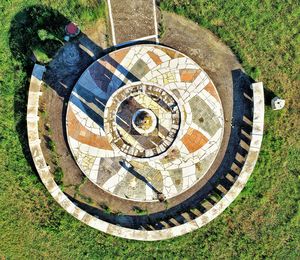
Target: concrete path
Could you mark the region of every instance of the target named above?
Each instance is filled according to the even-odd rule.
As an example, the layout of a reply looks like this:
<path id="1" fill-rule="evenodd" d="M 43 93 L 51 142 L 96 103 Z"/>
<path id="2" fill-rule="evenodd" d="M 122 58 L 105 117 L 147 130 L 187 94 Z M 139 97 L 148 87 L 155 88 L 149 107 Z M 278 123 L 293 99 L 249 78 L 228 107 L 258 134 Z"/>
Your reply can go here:
<path id="1" fill-rule="evenodd" d="M 138 40 L 142 41 L 146 40 L 158 43 L 158 32 L 157 17 L 155 0 L 112 0 L 107 1 L 108 4 L 110 23 L 112 38 L 113 45 L 121 45 L 129 42 Z"/>

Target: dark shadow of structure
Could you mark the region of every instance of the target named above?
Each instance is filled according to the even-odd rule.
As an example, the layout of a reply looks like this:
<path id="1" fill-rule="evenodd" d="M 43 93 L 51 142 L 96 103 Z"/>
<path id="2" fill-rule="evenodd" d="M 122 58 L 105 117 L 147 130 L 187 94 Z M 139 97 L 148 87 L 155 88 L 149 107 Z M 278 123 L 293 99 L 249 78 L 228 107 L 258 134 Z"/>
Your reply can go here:
<path id="1" fill-rule="evenodd" d="M 232 121 L 231 123 L 232 127 L 228 144 L 223 160 L 216 172 L 202 188 L 192 196 L 180 204 L 163 212 L 157 213 L 150 216 L 152 220 L 157 219 L 153 223 L 162 221 L 167 222 L 169 218 L 175 218 L 179 224 L 185 223 L 188 220 L 184 220 L 182 214 L 187 213 L 191 216 L 192 214 L 191 209 L 197 209 L 200 215 L 204 213 L 208 210 L 207 207 L 204 207 L 202 202 L 206 202 L 211 207 L 228 191 L 234 183 L 238 175 L 232 168 L 233 165 L 237 165 L 240 170 L 244 165 L 238 161 L 236 155 L 239 154 L 246 158 L 248 151 L 241 147 L 240 143 L 244 142 L 249 145 L 250 141 L 243 133 L 251 134 L 252 128 L 247 121 L 246 123 L 244 118 L 248 118 L 251 122 L 253 105 L 252 102 L 252 91 L 250 87 L 254 80 L 252 79 L 241 70 L 232 70 L 233 92 L 233 108 Z M 224 188 L 224 192 L 223 192 L 216 188 L 219 184 Z M 229 181 L 226 177 L 229 173 L 232 177 L 232 181 Z M 219 199 L 214 199 L 209 195 L 216 194 Z"/>
<path id="2" fill-rule="evenodd" d="M 14 111 L 17 123 L 16 128 L 22 148 L 25 157 L 33 169 L 35 169 L 31 156 L 28 144 L 27 136 L 26 119 L 27 92 L 28 88 L 28 78 L 30 77 L 35 60 L 33 53 L 34 48 L 42 50 L 50 56 L 53 56 L 58 49 L 62 46 L 63 30 L 62 26 L 68 23 L 70 21 L 57 11 L 48 7 L 38 5 L 30 7 L 24 9 L 15 15 L 11 22 L 9 33 L 9 44 L 12 55 L 17 61 L 16 69 L 21 70 L 26 72 L 27 77 L 24 77 L 23 84 L 15 92 L 14 107 Z M 42 40 L 38 32 L 45 32 L 46 30 L 52 39 Z M 52 23 L 55 19 L 56 23 Z"/>
<path id="3" fill-rule="evenodd" d="M 123 167 L 131 174 L 135 177 L 143 182 L 149 187 L 157 194 L 161 194 L 161 192 L 160 192 L 151 184 L 152 183 L 148 181 L 147 178 L 138 173 L 133 167 L 126 167 L 124 162 L 122 160 L 120 163 L 122 167 Z"/>
<path id="4" fill-rule="evenodd" d="M 33 169 L 35 169 L 31 156 L 28 144 L 27 136 L 26 119 L 27 96 L 28 88 L 28 79 L 31 75 L 33 66 L 37 60 L 34 54 L 35 49 L 45 54 L 51 59 L 63 52 L 66 46 L 76 47 L 72 49 L 78 51 L 81 57 L 79 66 L 75 66 L 68 71 L 61 69 L 65 72 L 58 75 L 51 68 L 55 68 L 54 59 L 47 66 L 47 71 L 44 77 L 44 82 L 54 90 L 66 101 L 73 86 L 71 82 L 76 82 L 82 71 L 101 55 L 103 50 L 85 35 L 81 34 L 79 39 L 66 44 L 62 41 L 65 34 L 64 27 L 71 21 L 58 11 L 47 6 L 41 5 L 35 5 L 24 9 L 15 15 L 11 22 L 9 33 L 9 44 L 12 55 L 17 62 L 16 69 L 26 72 L 27 77 L 24 77 L 23 84 L 15 91 L 14 106 L 14 112 L 17 124 L 16 129 L 18 133 L 19 140 L 22 146 L 23 154 Z M 90 57 L 90 53 L 95 53 L 94 57 Z M 75 69 L 79 67 L 82 68 L 81 70 Z M 58 67 L 55 69 L 60 70 L 61 68 Z M 87 54 L 86 50 L 90 51 Z"/>

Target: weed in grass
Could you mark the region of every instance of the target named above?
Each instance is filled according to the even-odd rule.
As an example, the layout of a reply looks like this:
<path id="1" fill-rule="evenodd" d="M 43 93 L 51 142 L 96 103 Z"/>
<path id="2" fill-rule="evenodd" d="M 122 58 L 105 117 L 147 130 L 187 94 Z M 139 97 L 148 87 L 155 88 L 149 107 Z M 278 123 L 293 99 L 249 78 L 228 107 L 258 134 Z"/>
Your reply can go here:
<path id="1" fill-rule="evenodd" d="M 139 207 L 135 206 L 132 208 L 132 209 L 135 214 L 140 215 L 148 215 L 148 210 L 147 209 L 143 209 Z"/>

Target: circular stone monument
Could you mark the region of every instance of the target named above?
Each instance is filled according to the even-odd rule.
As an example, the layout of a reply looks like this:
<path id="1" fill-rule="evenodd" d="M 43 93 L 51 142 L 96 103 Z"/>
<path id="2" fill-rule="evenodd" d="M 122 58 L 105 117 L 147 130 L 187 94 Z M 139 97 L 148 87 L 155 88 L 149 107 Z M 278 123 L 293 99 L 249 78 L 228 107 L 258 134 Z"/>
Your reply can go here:
<path id="1" fill-rule="evenodd" d="M 93 63 L 82 75 L 74 87 L 69 100 L 66 119 L 67 138 L 72 153 L 78 165 L 87 178 L 102 189 L 122 199 L 135 201 L 156 202 L 164 198 L 164 200 L 177 196 L 191 187 L 204 177 L 215 159 L 222 141 L 224 124 L 222 105 L 215 86 L 206 73 L 191 59 L 178 51 L 158 45 L 136 45 L 112 52 Z"/>

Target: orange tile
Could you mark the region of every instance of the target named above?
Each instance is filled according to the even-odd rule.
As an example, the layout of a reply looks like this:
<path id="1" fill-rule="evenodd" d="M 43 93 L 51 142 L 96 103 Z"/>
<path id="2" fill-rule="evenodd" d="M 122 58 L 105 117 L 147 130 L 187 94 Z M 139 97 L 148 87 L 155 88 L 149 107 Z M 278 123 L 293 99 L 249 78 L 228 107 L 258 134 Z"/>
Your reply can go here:
<path id="1" fill-rule="evenodd" d="M 188 69 L 183 69 L 179 71 L 181 72 L 180 73 L 181 81 L 186 82 L 193 82 L 200 73 L 200 70 Z"/>
<path id="2" fill-rule="evenodd" d="M 123 62 L 122 61 L 129 51 L 129 48 L 125 48 L 111 54 L 110 55 L 113 59 L 119 63 Z"/>
<path id="3" fill-rule="evenodd" d="M 185 56 L 180 53 L 181 52 L 174 51 L 174 50 L 163 47 L 155 47 L 161 50 L 166 54 L 172 59 L 183 57 Z"/>
<path id="4" fill-rule="evenodd" d="M 71 107 L 69 107 L 67 116 L 68 124 L 68 132 L 69 136 L 82 143 L 101 149 L 109 150 L 113 150 L 110 144 L 107 139 L 107 137 L 102 137 L 104 136 L 97 135 L 85 128 L 77 119 Z"/>
<path id="5" fill-rule="evenodd" d="M 159 56 L 154 53 L 150 51 L 147 52 L 147 53 L 154 62 L 158 65 L 160 65 L 162 62 Z"/>
<path id="6" fill-rule="evenodd" d="M 191 128 L 189 128 L 187 132 L 183 137 L 181 140 L 186 147 L 190 153 L 192 153 L 198 150 L 205 145 L 208 141 L 207 137 L 205 137 L 202 133 L 195 129 Z"/>
<path id="7" fill-rule="evenodd" d="M 208 92 L 220 103 L 220 100 L 217 92 L 216 89 L 212 83 L 210 81 L 210 83 L 206 85 L 204 89 Z"/>

